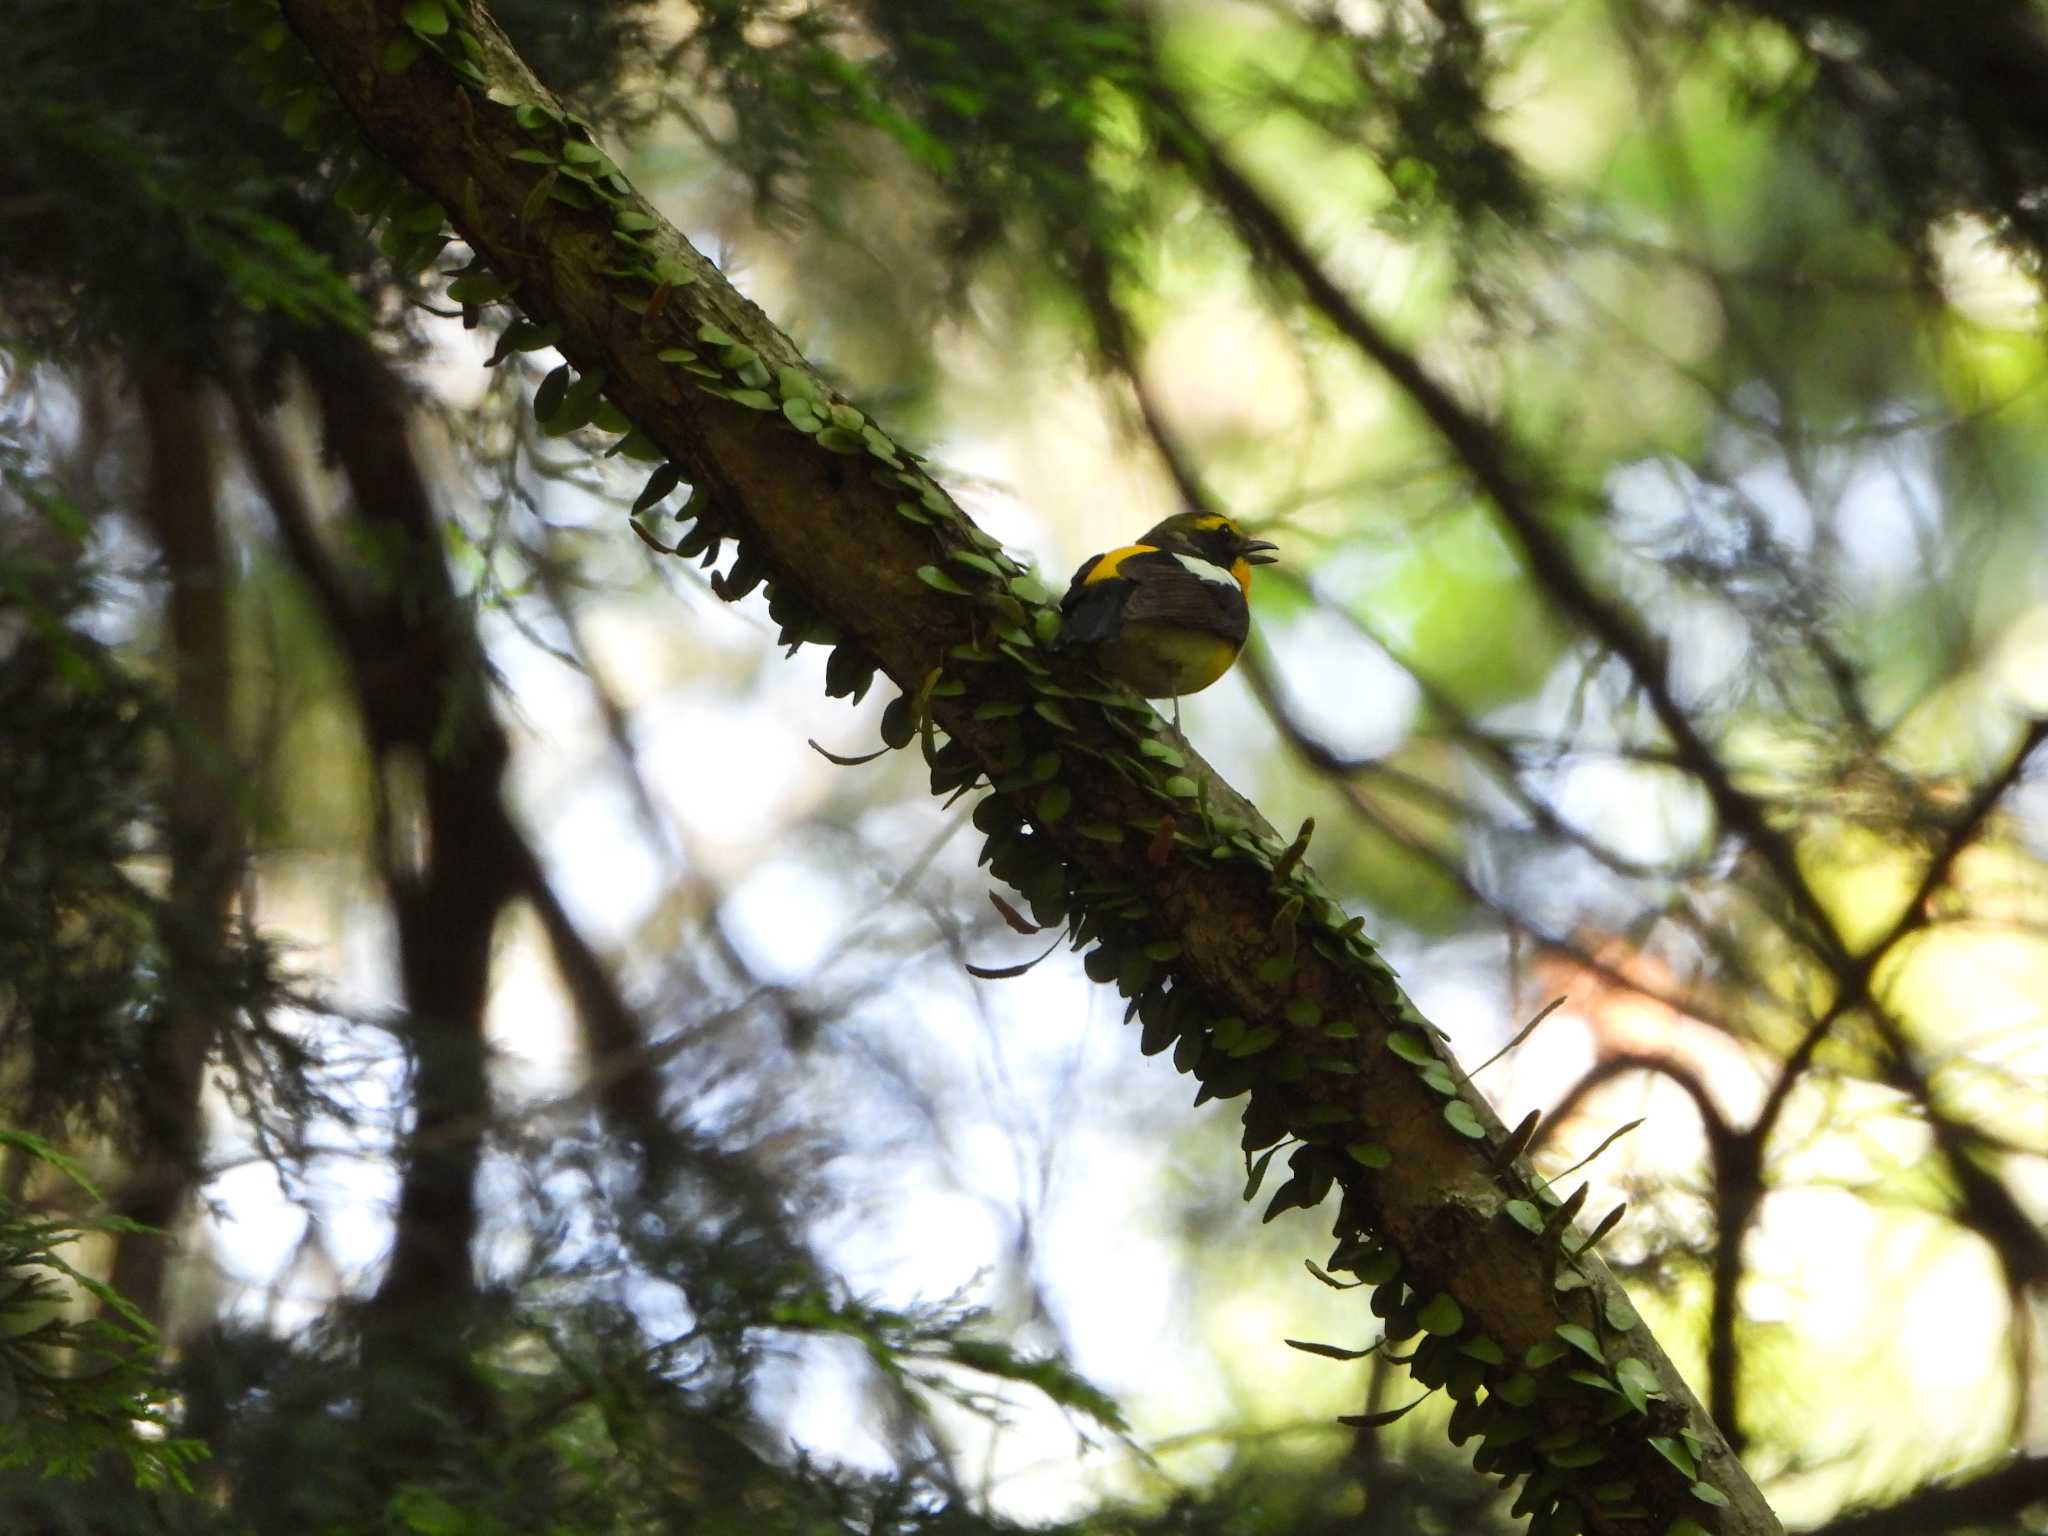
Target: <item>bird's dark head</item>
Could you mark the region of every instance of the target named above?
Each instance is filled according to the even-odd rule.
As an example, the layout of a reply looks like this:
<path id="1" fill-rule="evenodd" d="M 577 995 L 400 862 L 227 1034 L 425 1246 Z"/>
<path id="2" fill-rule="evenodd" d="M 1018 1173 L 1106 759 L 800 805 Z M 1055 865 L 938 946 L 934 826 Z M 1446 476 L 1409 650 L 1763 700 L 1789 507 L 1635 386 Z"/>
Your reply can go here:
<path id="1" fill-rule="evenodd" d="M 1276 546 L 1272 542 L 1251 537 L 1230 518 L 1216 513 L 1185 512 L 1158 523 L 1139 540 L 1144 544 L 1199 559 L 1234 573 L 1242 583 L 1248 583 L 1250 566 L 1277 560 Z"/>

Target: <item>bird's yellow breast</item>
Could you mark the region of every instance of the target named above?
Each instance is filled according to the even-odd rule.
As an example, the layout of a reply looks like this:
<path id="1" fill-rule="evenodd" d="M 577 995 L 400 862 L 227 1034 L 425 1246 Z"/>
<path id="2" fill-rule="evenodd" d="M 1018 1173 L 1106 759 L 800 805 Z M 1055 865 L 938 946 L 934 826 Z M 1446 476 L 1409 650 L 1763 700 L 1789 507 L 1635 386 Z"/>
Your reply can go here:
<path id="1" fill-rule="evenodd" d="M 1231 668 L 1239 648 L 1219 636 L 1180 626 L 1140 622 L 1127 624 L 1115 638 L 1099 643 L 1096 654 L 1099 666 L 1148 699 L 1175 697 L 1200 691 L 1219 679 Z"/>

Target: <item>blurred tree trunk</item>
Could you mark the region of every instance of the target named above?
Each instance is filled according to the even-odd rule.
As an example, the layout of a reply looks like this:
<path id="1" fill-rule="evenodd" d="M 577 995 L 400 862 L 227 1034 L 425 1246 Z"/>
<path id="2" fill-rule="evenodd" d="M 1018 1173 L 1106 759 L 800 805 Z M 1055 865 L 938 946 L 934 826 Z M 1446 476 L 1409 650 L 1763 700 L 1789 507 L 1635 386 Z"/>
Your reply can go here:
<path id="1" fill-rule="evenodd" d="M 406 1138 L 391 1262 L 372 1306 L 388 1323 L 405 1325 L 465 1311 L 474 1291 L 470 1251 L 477 1224 L 475 1178 L 489 1109 L 484 1034 L 492 933 L 517 881 L 488 825 L 510 751 L 483 692 L 468 619 L 448 579 L 427 485 L 410 443 L 405 405 L 395 379 L 361 343 L 329 343 L 302 353 L 331 452 L 344 478 L 372 567 L 354 597 L 354 678 L 377 769 L 379 858 L 396 917 L 408 1046 L 413 1057 L 413 1121 Z"/>
<path id="2" fill-rule="evenodd" d="M 443 1429 L 478 1428 L 490 1418 L 489 1396 L 475 1379 L 462 1334 L 477 1314 L 472 1250 L 478 1224 L 477 1177 L 490 1111 L 485 1024 L 493 934 L 500 914 L 517 889 L 518 872 L 495 836 L 493 815 L 510 749 L 490 709 L 467 615 L 448 578 L 426 478 L 408 436 L 408 403 L 399 382 L 361 339 L 329 336 L 300 354 L 331 457 L 347 489 L 351 561 L 338 560 L 316 527 L 311 507 L 239 387 L 235 399 L 245 444 L 293 565 L 311 591 L 345 660 L 370 750 L 376 864 L 394 914 L 403 1009 L 400 1026 L 412 1068 L 389 1264 L 365 1311 L 367 1410 L 372 1435 L 398 1448 Z"/>
<path id="3" fill-rule="evenodd" d="M 449 576 L 429 484 L 410 440 L 411 402 L 404 382 L 362 341 L 329 337 L 293 359 L 310 383 L 329 453 L 348 487 L 349 548 L 367 553 L 346 564 L 331 552 L 247 385 L 232 386 L 242 442 L 292 561 L 311 591 L 347 666 L 375 765 L 378 867 L 395 915 L 408 1047 L 415 1067 L 390 1265 L 370 1305 L 371 1333 L 394 1383 L 428 1375 L 422 1393 L 456 1397 L 481 1414 L 452 1320 L 474 1316 L 473 1248 L 479 1220 L 476 1181 L 490 1113 L 485 1023 L 493 932 L 507 904 L 523 897 L 533 902 L 584 1029 L 598 1105 L 624 1148 L 641 1152 L 643 1170 L 658 1180 L 672 1165 L 677 1140 L 661 1117 L 658 1085 L 639 1022 L 551 889 L 539 860 L 504 805 L 502 779 L 511 748 L 493 712 L 487 674 L 470 612 Z"/>
<path id="4" fill-rule="evenodd" d="M 171 738 L 165 850 L 169 867 L 164 1004 L 147 1026 L 133 1165 L 118 1200 L 120 1214 L 163 1234 L 128 1234 L 118 1242 L 112 1285 L 155 1321 L 163 1320 L 167 1244 L 197 1178 L 203 1146 L 202 1080 L 206 1061 L 226 1003 L 217 990 L 227 922 L 243 864 L 243 838 L 234 794 L 233 697 L 230 600 L 233 577 L 219 522 L 214 424 L 202 406 L 197 380 L 160 361 L 141 370 L 137 388 L 148 453 L 139 513 L 167 574 L 168 666 L 177 719 Z"/>

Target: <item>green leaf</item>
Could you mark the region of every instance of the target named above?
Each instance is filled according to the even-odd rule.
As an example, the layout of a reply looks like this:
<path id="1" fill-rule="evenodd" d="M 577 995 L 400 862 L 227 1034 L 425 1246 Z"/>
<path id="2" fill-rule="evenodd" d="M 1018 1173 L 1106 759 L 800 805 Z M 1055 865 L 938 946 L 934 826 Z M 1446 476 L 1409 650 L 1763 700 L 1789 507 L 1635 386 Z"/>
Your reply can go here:
<path id="1" fill-rule="evenodd" d="M 868 753 L 856 755 L 844 755 L 831 752 L 814 739 L 810 739 L 806 742 L 813 750 L 836 766 L 849 767 L 862 766 L 883 756 L 890 750 L 887 746 Z"/>
<path id="2" fill-rule="evenodd" d="M 524 320 L 514 320 L 502 333 L 486 366 L 497 366 L 508 355 L 533 351 L 554 345 L 560 338 L 560 327 L 556 325 L 538 326 Z"/>
<path id="3" fill-rule="evenodd" d="M 1554 1329 L 1557 1336 L 1586 1355 L 1596 1363 L 1604 1366 L 1607 1362 L 1598 1340 L 1590 1330 L 1579 1324 L 1563 1324 Z"/>
<path id="4" fill-rule="evenodd" d="M 826 678 L 827 697 L 846 697 L 858 704 L 872 683 L 876 672 L 876 664 L 869 654 L 853 643 L 841 643 L 833 649 L 827 663 Z"/>
<path id="5" fill-rule="evenodd" d="M 1286 981 L 1292 977 L 1298 968 L 1296 956 L 1284 954 L 1274 954 L 1262 957 L 1255 965 L 1253 975 L 1258 982 L 1270 985 Z"/>
<path id="6" fill-rule="evenodd" d="M 559 184 L 559 173 L 551 167 L 541 176 L 523 199 L 518 219 L 522 225 L 529 223 L 540 214 Z"/>
<path id="7" fill-rule="evenodd" d="M 1461 1306 L 1449 1292 L 1440 1292 L 1417 1313 L 1417 1320 L 1426 1333 L 1445 1338 L 1454 1335 L 1464 1326 L 1464 1315 Z"/>
<path id="8" fill-rule="evenodd" d="M 578 377 L 563 390 L 553 409 L 544 411 L 537 395 L 535 410 L 536 418 L 543 432 L 551 436 L 563 436 L 591 422 L 602 403 L 601 392 L 606 375 L 600 370 Z"/>
<path id="9" fill-rule="evenodd" d="M 571 381 L 571 368 L 565 363 L 550 371 L 543 379 L 535 394 L 533 409 L 537 419 L 544 420 L 553 415 L 560 406 Z"/>
<path id="10" fill-rule="evenodd" d="M 1490 1388 L 1491 1395 L 1498 1397 L 1512 1406 L 1525 1407 L 1535 1402 L 1538 1395 L 1538 1384 L 1535 1378 L 1526 1372 L 1518 1372 Z"/>
<path id="11" fill-rule="evenodd" d="M 405 25 L 423 36 L 442 36 L 449 30 L 450 20 L 441 0 L 407 0 L 401 10 L 401 18 Z"/>
<path id="12" fill-rule="evenodd" d="M 1349 1361 L 1363 1358 L 1372 1354 L 1376 1346 L 1360 1349 L 1350 1349 L 1318 1342 L 1287 1338 L 1282 1341 L 1289 1347 L 1303 1352 L 1341 1361 Z"/>
<path id="13" fill-rule="evenodd" d="M 1615 1380 L 1620 1391 L 1638 1413 L 1647 1413 L 1649 1398 L 1662 1395 L 1656 1375 L 1646 1363 L 1634 1356 L 1628 1356 L 1615 1365 Z"/>
<path id="14" fill-rule="evenodd" d="M 510 285 L 501 278 L 488 272 L 469 272 L 455 278 L 448 285 L 448 297 L 460 305 L 481 305 L 496 302 L 511 293 Z"/>
<path id="15" fill-rule="evenodd" d="M 1352 1427 L 1362 1429 L 1375 1429 L 1394 1423 L 1418 1406 L 1432 1394 L 1427 1393 L 1401 1408 L 1363 1415 L 1339 1415 L 1337 1422 Z"/>
<path id="16" fill-rule="evenodd" d="M 1485 1335 L 1480 1335 L 1460 1344 L 1460 1353 L 1485 1365 L 1504 1366 L 1506 1362 L 1505 1350 L 1497 1340 Z"/>
<path id="17" fill-rule="evenodd" d="M 1377 1247 L 1364 1254 L 1348 1267 L 1365 1283 L 1376 1286 L 1384 1286 L 1400 1273 L 1400 1258 L 1391 1248 Z"/>
<path id="18" fill-rule="evenodd" d="M 1312 999 L 1299 997 L 1289 1000 L 1282 1011 L 1288 1023 L 1299 1029 L 1311 1029 L 1321 1022 L 1321 1009 Z"/>
<path id="19" fill-rule="evenodd" d="M 1364 1283 L 1356 1280 L 1350 1281 L 1341 1281 L 1332 1276 L 1311 1260 L 1304 1259 L 1304 1265 L 1315 1278 L 1332 1289 L 1345 1290 L 1358 1288 Z"/>
<path id="20" fill-rule="evenodd" d="M 387 74 L 402 74 L 424 55 L 426 47 L 417 37 L 408 34 L 392 38 L 385 46 L 380 57 L 380 68 Z"/>
<path id="21" fill-rule="evenodd" d="M 1650 1436 L 1648 1443 L 1675 1468 L 1688 1479 L 1698 1479 L 1698 1469 L 1693 1457 L 1685 1445 L 1677 1439 L 1666 1436 Z"/>
<path id="22" fill-rule="evenodd" d="M 900 467 L 902 463 L 895 444 L 884 434 L 874 427 L 870 426 L 862 429 L 861 436 L 870 455 L 893 467 Z"/>
<path id="23" fill-rule="evenodd" d="M 1605 1459 L 1605 1450 L 1593 1442 L 1583 1442 L 1547 1453 L 1545 1458 L 1551 1465 L 1562 1469 L 1575 1470 L 1594 1465 Z"/>
<path id="24" fill-rule="evenodd" d="M 1439 1064 L 1439 1059 L 1423 1036 L 1407 1031 L 1393 1031 L 1387 1038 L 1387 1049 L 1402 1059 L 1416 1065 L 1425 1067 Z"/>
<path id="25" fill-rule="evenodd" d="M 962 585 L 952 576 L 934 565 L 926 565 L 919 568 L 916 574 L 925 584 L 941 592 L 965 597 L 973 595 L 969 589 Z"/>
<path id="26" fill-rule="evenodd" d="M 630 510 L 636 515 L 644 512 L 667 497 L 680 483 L 682 475 L 681 467 L 673 463 L 664 463 L 653 471 Z"/>
<path id="27" fill-rule="evenodd" d="M 1608 1212 L 1585 1239 L 1572 1248 L 1574 1255 L 1584 1255 L 1595 1247 L 1617 1226 L 1628 1208 L 1625 1202 Z"/>
<path id="28" fill-rule="evenodd" d="M 956 549 L 947 551 L 947 558 L 957 563 L 982 572 L 993 577 L 1002 578 L 1005 573 L 997 563 L 986 556 L 974 551 Z"/>
<path id="29" fill-rule="evenodd" d="M 909 694 L 902 694 L 890 702 L 884 709 L 880 725 L 882 739 L 892 750 L 906 747 L 914 735 L 916 727 Z"/>
<path id="30" fill-rule="evenodd" d="M 403 1522 L 404 1528 L 415 1536 L 458 1536 L 470 1528 L 470 1522 L 461 1509 L 438 1494 L 415 1486 L 409 1486 L 399 1490 L 391 1499 L 392 1512 Z"/>
<path id="31" fill-rule="evenodd" d="M 1266 1171 L 1282 1144 L 1278 1142 L 1265 1150 L 1248 1168 L 1247 1182 L 1242 1198 L 1247 1204 L 1255 1198 L 1262 1184 Z"/>

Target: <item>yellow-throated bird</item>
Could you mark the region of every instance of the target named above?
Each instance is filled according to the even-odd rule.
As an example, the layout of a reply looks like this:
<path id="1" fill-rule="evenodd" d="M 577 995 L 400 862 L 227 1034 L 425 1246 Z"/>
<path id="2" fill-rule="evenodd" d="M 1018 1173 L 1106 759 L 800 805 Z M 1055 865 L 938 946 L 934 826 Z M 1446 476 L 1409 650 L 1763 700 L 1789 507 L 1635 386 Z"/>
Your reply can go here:
<path id="1" fill-rule="evenodd" d="M 1251 566 L 1275 561 L 1275 544 L 1248 536 L 1228 516 L 1189 511 L 1161 521 L 1135 543 L 1093 556 L 1077 570 L 1061 603 L 1063 622 L 1056 648 L 1078 652 L 1100 671 L 1149 698 L 1175 698 L 1185 695 L 1206 688 L 1231 668 L 1248 635 Z"/>

